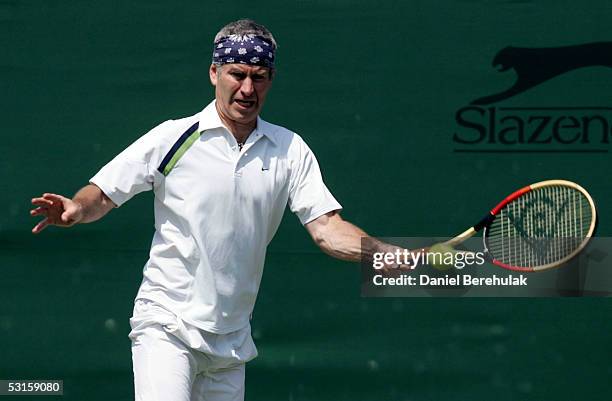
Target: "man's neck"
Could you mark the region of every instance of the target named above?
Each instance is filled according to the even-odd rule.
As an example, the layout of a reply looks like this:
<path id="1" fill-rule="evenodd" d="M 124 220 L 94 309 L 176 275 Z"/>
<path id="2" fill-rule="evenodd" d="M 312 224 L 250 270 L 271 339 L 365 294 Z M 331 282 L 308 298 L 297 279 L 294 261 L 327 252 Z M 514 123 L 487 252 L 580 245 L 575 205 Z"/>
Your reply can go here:
<path id="1" fill-rule="evenodd" d="M 252 131 L 256 128 L 257 120 L 255 120 L 246 124 L 239 123 L 230 119 L 224 117 L 217 108 L 218 114 L 222 122 L 228 129 L 239 143 L 244 143 Z"/>

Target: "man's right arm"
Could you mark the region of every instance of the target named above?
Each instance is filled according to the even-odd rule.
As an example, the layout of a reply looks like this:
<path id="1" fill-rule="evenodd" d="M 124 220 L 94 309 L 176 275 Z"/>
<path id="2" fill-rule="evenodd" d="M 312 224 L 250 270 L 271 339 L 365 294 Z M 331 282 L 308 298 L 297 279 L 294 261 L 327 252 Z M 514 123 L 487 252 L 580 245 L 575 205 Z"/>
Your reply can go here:
<path id="1" fill-rule="evenodd" d="M 32 230 L 32 233 L 37 234 L 50 225 L 54 225 L 62 227 L 69 227 L 79 223 L 87 223 L 95 221 L 99 219 L 105 215 L 116 206 L 96 185 L 89 184 L 78 191 L 72 199 L 60 195 L 49 193 L 45 193 L 40 197 L 32 199 L 32 204 L 37 207 L 30 211 L 31 216 L 45 216 Z"/>

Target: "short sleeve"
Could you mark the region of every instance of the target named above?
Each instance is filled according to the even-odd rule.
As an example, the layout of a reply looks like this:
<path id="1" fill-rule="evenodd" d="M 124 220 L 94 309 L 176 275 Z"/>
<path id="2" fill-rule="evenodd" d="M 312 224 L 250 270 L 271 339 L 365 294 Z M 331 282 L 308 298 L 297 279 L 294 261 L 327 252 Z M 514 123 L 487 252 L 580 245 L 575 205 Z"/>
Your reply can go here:
<path id="1" fill-rule="evenodd" d="M 119 207 L 138 193 L 152 189 L 156 175 L 155 168 L 158 162 L 160 151 L 159 147 L 163 132 L 167 126 L 167 122 L 159 125 L 137 140 L 108 163 L 94 176 L 90 180 L 90 182 L 98 187 Z"/>
<path id="2" fill-rule="evenodd" d="M 333 196 L 324 183 L 318 163 L 312 151 L 301 138 L 297 137 L 297 147 L 292 169 L 289 187 L 289 206 L 291 211 L 296 214 L 302 224 L 306 224 L 320 216 L 332 211 L 342 209 L 342 207 Z"/>

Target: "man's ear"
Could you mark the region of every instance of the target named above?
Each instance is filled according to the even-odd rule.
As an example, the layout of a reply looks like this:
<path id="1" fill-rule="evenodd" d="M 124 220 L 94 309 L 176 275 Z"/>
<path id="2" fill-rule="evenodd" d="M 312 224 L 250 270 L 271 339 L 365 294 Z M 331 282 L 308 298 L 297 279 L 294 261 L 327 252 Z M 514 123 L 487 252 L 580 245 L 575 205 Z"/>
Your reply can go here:
<path id="1" fill-rule="evenodd" d="M 221 68 L 215 64 L 211 64 L 210 68 L 209 69 L 209 77 L 212 85 L 216 87 L 217 79 L 218 68 Z"/>

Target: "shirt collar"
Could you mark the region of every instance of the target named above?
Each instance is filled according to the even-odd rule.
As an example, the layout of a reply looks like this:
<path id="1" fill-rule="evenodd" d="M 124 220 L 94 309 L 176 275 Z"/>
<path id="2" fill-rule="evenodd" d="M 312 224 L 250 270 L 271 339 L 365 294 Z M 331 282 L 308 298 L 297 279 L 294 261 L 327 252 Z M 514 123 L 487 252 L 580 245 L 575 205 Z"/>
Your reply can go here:
<path id="1" fill-rule="evenodd" d="M 199 118 L 199 124 L 198 128 L 200 132 L 211 129 L 218 128 L 223 128 L 225 127 L 220 118 L 217 112 L 215 105 L 215 100 L 212 100 L 201 112 Z"/>
<path id="2" fill-rule="evenodd" d="M 215 106 L 216 100 L 212 100 L 200 113 L 199 120 L 199 131 L 202 132 L 209 129 L 220 128 L 226 128 L 219 116 Z M 274 134 L 274 130 L 271 124 L 268 123 L 258 116 L 256 129 L 252 132 L 265 136 L 275 145 L 277 145 L 277 139 Z"/>

